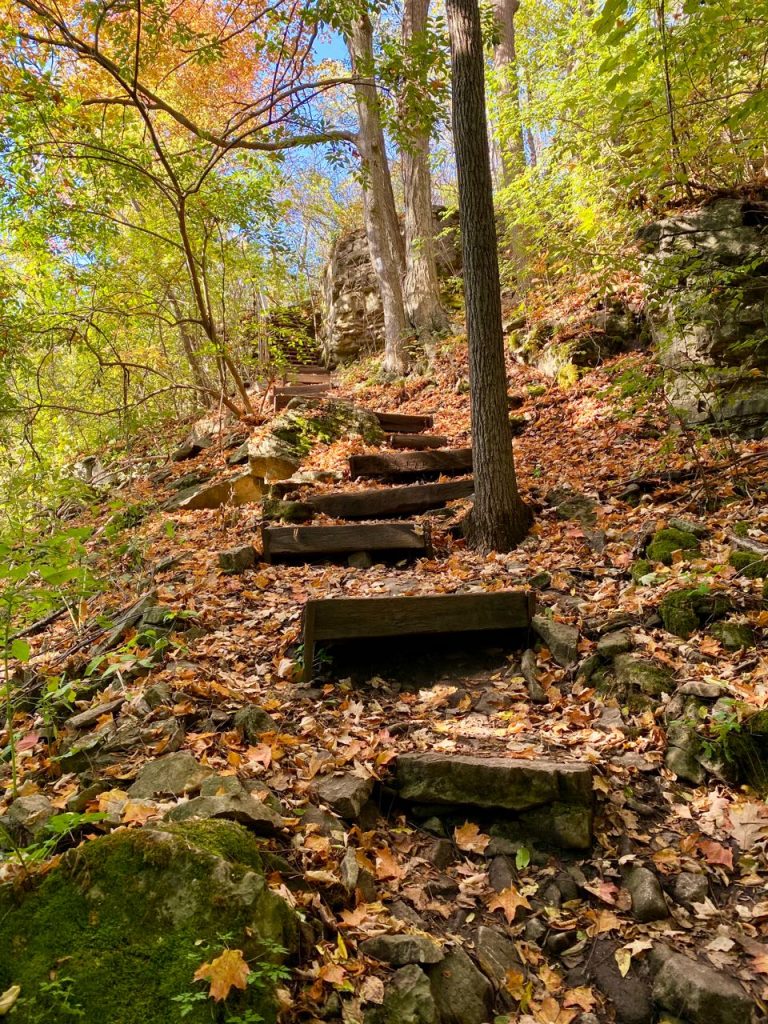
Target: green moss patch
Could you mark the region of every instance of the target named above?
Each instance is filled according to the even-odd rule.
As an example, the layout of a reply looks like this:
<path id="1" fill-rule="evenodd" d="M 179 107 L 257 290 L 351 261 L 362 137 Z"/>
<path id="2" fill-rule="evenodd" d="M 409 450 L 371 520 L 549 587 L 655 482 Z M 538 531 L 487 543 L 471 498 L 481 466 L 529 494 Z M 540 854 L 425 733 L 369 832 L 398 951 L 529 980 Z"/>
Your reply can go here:
<path id="1" fill-rule="evenodd" d="M 220 954 L 225 946 L 240 949 L 256 974 L 297 948 L 297 920 L 288 905 L 269 890 L 260 869 L 263 852 L 243 827 L 227 821 L 207 821 L 154 829 L 122 830 L 77 848 L 63 857 L 60 865 L 25 892 L 0 887 L 0 992 L 17 983 L 22 993 L 12 1018 L 20 1024 L 74 1020 L 87 1024 L 160 1024 L 181 1019 L 179 999 L 206 989 L 191 979 L 202 962 Z M 276 1019 L 270 985 L 254 985 L 220 1006 L 206 1000 L 193 1002 L 185 1020 L 197 1024 L 226 1020 L 226 1015 L 252 1008 L 268 1023 Z"/>
<path id="2" fill-rule="evenodd" d="M 737 550 L 732 552 L 729 558 L 729 563 L 739 571 L 740 575 L 751 579 L 768 577 L 768 560 L 756 554 L 746 551 Z"/>
<path id="3" fill-rule="evenodd" d="M 654 562 L 661 562 L 666 565 L 672 565 L 674 554 L 679 551 L 684 551 L 697 554 L 699 550 L 699 541 L 693 534 L 674 528 L 667 528 L 656 532 L 647 547 L 646 552 L 649 559 Z"/>
<path id="4" fill-rule="evenodd" d="M 702 625 L 721 618 L 731 610 L 731 603 L 726 595 L 719 593 L 711 593 L 701 588 L 682 588 L 668 594 L 662 601 L 659 607 L 659 612 L 665 627 L 669 632 L 686 639 Z"/>

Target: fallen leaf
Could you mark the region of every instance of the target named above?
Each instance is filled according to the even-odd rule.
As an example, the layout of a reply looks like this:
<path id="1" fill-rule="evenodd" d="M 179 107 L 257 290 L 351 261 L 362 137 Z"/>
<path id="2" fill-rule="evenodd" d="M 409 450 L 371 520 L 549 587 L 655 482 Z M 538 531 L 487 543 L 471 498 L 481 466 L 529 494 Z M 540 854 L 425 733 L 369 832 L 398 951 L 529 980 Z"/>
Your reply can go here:
<path id="1" fill-rule="evenodd" d="M 706 840 L 699 843 L 699 848 L 705 857 L 706 863 L 713 866 L 718 865 L 724 866 L 729 870 L 733 870 L 733 851 L 714 841 Z"/>
<path id="2" fill-rule="evenodd" d="M 13 985 L 0 995 L 0 1017 L 9 1013 L 16 1003 L 21 992 L 21 987 L 18 985 Z"/>
<path id="3" fill-rule="evenodd" d="M 383 980 L 371 974 L 364 979 L 358 993 L 362 1002 L 381 1004 L 384 998 L 384 985 Z"/>
<path id="4" fill-rule="evenodd" d="M 522 895 L 514 886 L 510 886 L 491 898 L 488 903 L 488 907 L 490 911 L 502 910 L 506 918 L 508 923 L 512 923 L 519 908 L 525 908 L 530 909 L 530 904 L 525 896 Z"/>
<path id="5" fill-rule="evenodd" d="M 218 1002 L 227 998 L 232 988 L 245 989 L 251 972 L 241 950 L 235 949 L 228 949 L 209 963 L 205 963 L 194 973 L 194 980 L 205 980 L 210 982 L 209 996 Z"/>
<path id="6" fill-rule="evenodd" d="M 479 827 L 475 824 L 467 821 L 462 827 L 454 829 L 454 840 L 461 851 L 482 854 L 490 842 L 490 836 L 480 833 Z"/>
<path id="7" fill-rule="evenodd" d="M 581 986 L 568 991 L 562 1004 L 566 1007 L 570 1007 L 579 1006 L 584 1012 L 589 1012 L 595 1004 L 595 998 L 591 988 L 587 986 Z"/>

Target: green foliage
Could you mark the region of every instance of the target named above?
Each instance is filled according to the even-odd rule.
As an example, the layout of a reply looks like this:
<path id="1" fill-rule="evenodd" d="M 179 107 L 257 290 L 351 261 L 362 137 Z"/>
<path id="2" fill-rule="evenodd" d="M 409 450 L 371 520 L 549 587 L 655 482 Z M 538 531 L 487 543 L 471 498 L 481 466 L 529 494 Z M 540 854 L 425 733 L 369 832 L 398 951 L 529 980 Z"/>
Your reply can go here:
<path id="1" fill-rule="evenodd" d="M 747 551 L 738 551 L 731 552 L 729 559 L 729 563 L 738 570 L 740 575 L 752 579 L 763 578 L 768 577 L 768 560 L 761 556 Z"/>

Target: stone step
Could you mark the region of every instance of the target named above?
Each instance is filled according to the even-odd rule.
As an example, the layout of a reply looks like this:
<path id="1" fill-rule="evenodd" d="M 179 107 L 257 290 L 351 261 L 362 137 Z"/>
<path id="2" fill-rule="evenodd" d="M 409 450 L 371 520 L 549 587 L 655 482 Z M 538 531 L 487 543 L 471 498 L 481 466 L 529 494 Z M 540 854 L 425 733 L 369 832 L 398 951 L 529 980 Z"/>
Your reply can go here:
<path id="1" fill-rule="evenodd" d="M 431 429 L 434 425 L 434 420 L 432 415 L 405 414 L 385 412 L 374 412 L 384 432 L 409 433 L 420 433 L 425 430 Z"/>
<path id="2" fill-rule="evenodd" d="M 474 491 L 474 479 L 469 478 L 443 483 L 430 483 L 352 491 L 333 492 L 309 497 L 306 502 L 314 511 L 338 518 L 355 519 L 373 519 L 381 517 L 414 515 L 442 507 L 448 502 L 469 496 Z"/>
<path id="3" fill-rule="evenodd" d="M 504 591 L 491 593 L 472 593 L 393 597 L 332 598 L 308 600 L 304 610 L 304 676 L 307 681 L 313 676 L 315 646 L 317 641 L 482 631 L 516 630 L 527 634 L 535 606 L 534 594 L 526 591 Z"/>
<path id="4" fill-rule="evenodd" d="M 365 477 L 394 478 L 409 475 L 428 473 L 458 474 L 472 471 L 472 450 L 468 448 L 427 451 L 384 453 L 350 456 L 348 460 L 350 474 L 353 478 Z"/>
<path id="5" fill-rule="evenodd" d="M 414 557 L 431 554 L 430 526 L 407 522 L 397 523 L 371 523 L 354 525 L 317 526 L 261 527 L 263 558 L 268 563 L 301 559 L 308 560 L 362 552 Z"/>
<path id="6" fill-rule="evenodd" d="M 517 821 L 522 832 L 561 846 L 587 849 L 591 843 L 593 810 L 592 767 L 584 762 L 548 759 L 516 759 L 512 757 L 463 755 L 428 752 L 399 755 L 395 765 L 398 792 L 402 801 L 431 808 L 469 808 L 483 812 L 498 812 Z"/>

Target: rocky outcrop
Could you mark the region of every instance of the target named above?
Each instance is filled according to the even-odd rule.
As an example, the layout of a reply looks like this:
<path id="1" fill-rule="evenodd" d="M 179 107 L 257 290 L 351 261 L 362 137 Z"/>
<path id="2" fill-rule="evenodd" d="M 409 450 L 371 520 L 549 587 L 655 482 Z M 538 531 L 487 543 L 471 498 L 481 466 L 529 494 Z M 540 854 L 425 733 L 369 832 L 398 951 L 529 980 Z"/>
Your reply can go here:
<path id="1" fill-rule="evenodd" d="M 650 296 L 647 308 L 648 322 L 668 377 L 666 389 L 671 404 L 686 426 L 707 425 L 717 430 L 755 437 L 765 436 L 768 419 L 768 207 L 768 202 L 728 198 L 649 226 L 639 234 L 646 251 L 644 272 Z"/>
<path id="2" fill-rule="evenodd" d="M 341 234 L 335 242 L 322 279 L 322 319 L 320 337 L 324 361 L 334 365 L 383 348 L 383 315 L 378 283 L 370 259 L 365 229 L 361 227 Z M 436 251 L 439 278 L 444 282 L 460 274 L 461 262 L 457 216 L 435 207 Z"/>

